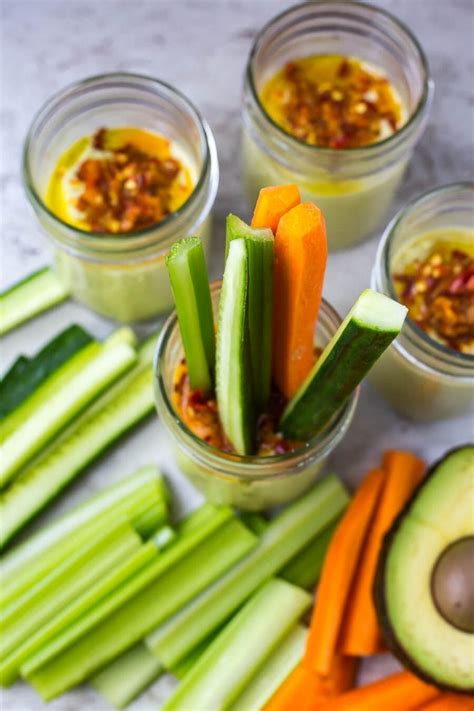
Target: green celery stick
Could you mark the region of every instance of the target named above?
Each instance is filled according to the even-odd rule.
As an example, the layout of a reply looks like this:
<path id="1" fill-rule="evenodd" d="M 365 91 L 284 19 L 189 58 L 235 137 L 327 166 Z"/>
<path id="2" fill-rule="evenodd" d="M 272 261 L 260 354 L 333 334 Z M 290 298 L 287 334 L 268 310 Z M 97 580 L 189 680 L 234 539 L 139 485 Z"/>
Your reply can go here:
<path id="1" fill-rule="evenodd" d="M 271 229 L 253 229 L 239 218 L 232 214 L 227 217 L 226 228 L 226 253 L 228 253 L 232 240 L 241 238 L 245 240 L 248 253 L 248 318 L 250 353 L 253 391 L 258 412 L 264 412 L 270 394 L 271 376 L 272 315 L 273 307 L 273 281 L 274 237 Z"/>
<path id="2" fill-rule="evenodd" d="M 308 593 L 282 580 L 274 579 L 266 583 L 252 595 L 250 599 L 209 646 L 185 677 L 163 706 L 163 711 L 181 711 L 185 709 L 224 709 L 233 703 L 249 682 L 257 669 L 262 665 L 289 632 L 301 616 L 310 606 L 312 599 Z"/>
<path id="3" fill-rule="evenodd" d="M 67 298 L 68 291 L 51 268 L 46 267 L 28 276 L 0 294 L 0 334 L 3 334 Z"/>
<path id="4" fill-rule="evenodd" d="M 151 654 L 143 643 L 139 642 L 121 655 L 91 678 L 89 682 L 110 704 L 118 708 L 123 708 L 127 705 L 152 683 L 157 679 L 162 672 L 162 668 L 156 658 Z"/>
<path id="5" fill-rule="evenodd" d="M 135 527 L 137 519 L 154 502 L 161 506 L 161 522 L 166 519 L 169 494 L 163 478 L 154 466 L 147 466 L 140 469 L 116 483 L 107 487 L 32 536 L 5 555 L 0 563 L 0 577 L 2 581 L 1 599 L 3 604 L 8 599 L 15 597 L 45 575 L 63 560 L 77 547 L 91 537 L 91 523 L 97 518 L 105 517 L 111 512 L 126 519 Z"/>
<path id="6" fill-rule="evenodd" d="M 20 668 L 31 656 L 38 652 L 57 636 L 61 634 L 86 613 L 95 607 L 123 583 L 134 576 L 149 563 L 157 558 L 158 552 L 155 541 L 150 541 L 141 546 L 107 574 L 98 580 L 54 617 L 20 645 L 7 657 L 0 663 L 0 680 L 3 685 L 10 685 L 16 678 Z"/>
<path id="7" fill-rule="evenodd" d="M 137 364 L 115 384 L 104 393 L 79 417 L 30 465 L 25 469 L 0 498 L 0 546 L 4 546 L 18 530 L 43 508 L 74 478 L 116 440 L 152 412 L 154 406 L 151 362 L 157 336 L 153 336 L 139 348 Z"/>
<path id="8" fill-rule="evenodd" d="M 178 663 L 178 665 L 171 670 L 171 672 L 177 679 L 182 680 L 206 650 L 210 644 L 217 636 L 225 625 L 222 625 L 215 630 L 206 638 L 202 641 L 193 649 L 191 653 Z"/>
<path id="9" fill-rule="evenodd" d="M 194 237 L 177 241 L 172 247 L 166 258 L 166 263 L 176 308 L 191 387 L 206 393 L 212 391 L 215 365 L 215 337 L 211 296 L 203 246 L 200 239 Z"/>
<path id="10" fill-rule="evenodd" d="M 307 635 L 307 629 L 298 623 L 285 637 L 252 678 L 241 694 L 228 711 L 260 711 L 267 703 L 302 659 L 305 647 Z"/>
<path id="11" fill-rule="evenodd" d="M 119 608 L 114 604 L 118 597 L 125 598 L 120 589 L 112 595 L 112 601 L 94 615 L 89 615 L 79 628 L 70 628 L 60 642 L 45 648 L 22 666 L 21 672 L 39 692 L 43 699 L 50 699 L 86 679 L 97 670 L 143 638 L 152 628 L 168 618 L 222 574 L 255 545 L 255 537 L 233 517 L 203 539 L 195 533 L 190 538 L 199 538 L 201 543 L 193 547 L 189 545 L 186 553 L 181 552 L 180 540 L 158 558 L 162 563 L 161 570 L 157 572 L 155 568 L 153 577 L 146 586 L 135 584 L 136 593 L 132 598 L 129 594 Z"/>
<path id="12" fill-rule="evenodd" d="M 327 345 L 303 383 L 288 404 L 282 416 L 280 427 L 285 436 L 298 440 L 305 441 L 326 426 L 331 419 L 345 403 L 374 364 L 400 332 L 407 313 L 406 307 L 382 294 L 367 288 L 359 297 L 347 316 Z"/>
<path id="13" fill-rule="evenodd" d="M 219 304 L 218 326 L 216 352 L 216 386 L 219 415 L 224 432 L 238 454 L 252 454 L 254 449 L 255 423 L 255 413 L 252 389 L 248 323 L 248 283 L 249 259 L 244 239 L 230 241 L 229 252 L 226 262 Z"/>
<path id="14" fill-rule="evenodd" d="M 239 607 L 257 587 L 274 575 L 320 532 L 339 516 L 347 504 L 349 497 L 343 485 L 337 477 L 330 475 L 319 481 L 308 494 L 293 503 L 271 521 L 255 549 L 251 552 L 212 586 L 166 623 L 146 637 L 147 645 L 166 668 L 173 668 L 183 659 L 204 639 Z"/>
<path id="15" fill-rule="evenodd" d="M 105 574 L 139 547 L 141 543 L 140 537 L 128 523 L 117 519 L 110 521 L 110 515 L 108 521 L 96 520 L 93 526 L 95 534 L 87 544 L 73 552 L 69 557 L 33 586 L 1 610 L 2 643 L 0 655 L 2 659 L 13 651 L 16 647 L 37 630 L 75 598 L 94 584 L 98 577 Z"/>
<path id="16" fill-rule="evenodd" d="M 270 521 L 260 514 L 255 512 L 247 511 L 240 512 L 240 517 L 243 523 L 252 531 L 258 535 L 263 534 L 266 530 L 270 522 Z"/>
<path id="17" fill-rule="evenodd" d="M 295 585 L 304 589 L 312 589 L 318 580 L 321 572 L 327 550 L 335 530 L 340 519 L 338 519 L 324 531 L 316 537 L 279 571 L 278 576 Z"/>

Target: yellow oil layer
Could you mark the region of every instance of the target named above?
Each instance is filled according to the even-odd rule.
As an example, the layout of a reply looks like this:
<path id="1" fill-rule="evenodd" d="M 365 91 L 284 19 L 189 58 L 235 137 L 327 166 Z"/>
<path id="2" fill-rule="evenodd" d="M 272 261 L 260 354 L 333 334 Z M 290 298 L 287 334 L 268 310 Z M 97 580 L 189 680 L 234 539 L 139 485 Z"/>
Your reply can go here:
<path id="1" fill-rule="evenodd" d="M 393 113 L 397 118 L 397 131 L 406 120 L 406 112 L 400 97 L 389 81 L 382 87 L 379 82 L 387 79 L 381 70 L 355 57 L 345 57 L 341 55 L 314 55 L 293 60 L 291 64 L 296 66 L 308 85 L 312 85 L 316 94 L 325 88 L 330 91 L 337 88 L 342 80 L 337 76 L 342 62 L 347 61 L 355 71 L 369 75 L 377 85 L 377 91 L 382 91 L 384 103 Z M 295 131 L 288 119 L 285 102 L 288 97 L 291 85 L 286 76 L 285 67 L 281 67 L 267 82 L 261 92 L 259 97 L 264 108 L 273 121 L 291 135 L 296 135 Z M 380 134 L 375 141 L 381 141 L 396 132 L 384 120 Z M 351 192 L 352 188 L 340 184 L 334 192 Z M 308 143 L 318 145 L 314 140 Z"/>
<path id="2" fill-rule="evenodd" d="M 474 231 L 468 228 L 458 227 L 447 227 L 445 228 L 438 228 L 415 236 L 398 250 L 394 256 L 392 267 L 392 273 L 399 273 L 403 272 L 412 264 L 417 260 L 426 258 L 435 248 L 443 253 L 458 249 L 466 253 L 472 258 L 474 258 Z"/>
<path id="3" fill-rule="evenodd" d="M 185 164 L 181 151 L 177 151 L 169 139 L 159 134 L 132 127 L 106 129 L 104 149 L 100 150 L 93 147 L 93 135 L 83 137 L 74 142 L 60 157 L 51 175 L 45 197 L 45 204 L 56 216 L 65 222 L 81 230 L 90 231 L 90 227 L 81 217 L 75 206 L 75 202 L 81 191 L 75 180 L 75 175 L 82 162 L 88 158 L 107 158 L 107 151 L 116 150 L 127 144 L 132 144 L 144 152 L 161 160 L 172 158 L 180 162 L 181 170 L 171 189 L 171 211 L 176 212 L 184 203 L 193 191 L 196 182 L 191 173 L 191 169 Z"/>

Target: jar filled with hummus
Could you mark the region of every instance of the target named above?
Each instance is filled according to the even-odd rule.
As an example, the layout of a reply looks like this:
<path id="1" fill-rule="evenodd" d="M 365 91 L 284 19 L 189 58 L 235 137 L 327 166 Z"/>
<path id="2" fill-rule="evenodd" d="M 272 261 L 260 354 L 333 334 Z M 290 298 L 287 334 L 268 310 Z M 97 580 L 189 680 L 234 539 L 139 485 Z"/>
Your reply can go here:
<path id="1" fill-rule="evenodd" d="M 375 386 L 397 412 L 412 419 L 424 421 L 460 415 L 474 410 L 474 184 L 460 183 L 440 188 L 425 194 L 399 213 L 389 225 L 382 237 L 372 275 L 372 285 L 408 307 L 408 317 L 401 333 L 374 367 L 369 377 Z"/>
<path id="2" fill-rule="evenodd" d="M 325 214 L 329 249 L 349 247 L 373 234 L 387 214 L 415 145 L 424 128 L 432 99 L 433 87 L 424 53 L 412 33 L 396 19 L 379 8 L 355 2 L 317 2 L 296 5 L 272 20 L 258 35 L 250 54 L 245 77 L 243 112 L 243 181 L 249 202 L 253 203 L 260 187 L 273 184 L 297 182 L 304 200 L 315 201 Z"/>
<path id="3" fill-rule="evenodd" d="M 150 77 L 121 73 L 90 78 L 64 89 L 49 100 L 34 119 L 25 143 L 23 173 L 26 190 L 40 223 L 53 245 L 57 271 L 73 297 L 100 314 L 122 322 L 135 322 L 153 318 L 171 309 L 172 301 L 163 257 L 175 240 L 190 234 L 199 235 L 207 248 L 211 235 L 211 212 L 218 185 L 218 165 L 214 140 L 208 125 L 189 101 L 171 86 Z"/>

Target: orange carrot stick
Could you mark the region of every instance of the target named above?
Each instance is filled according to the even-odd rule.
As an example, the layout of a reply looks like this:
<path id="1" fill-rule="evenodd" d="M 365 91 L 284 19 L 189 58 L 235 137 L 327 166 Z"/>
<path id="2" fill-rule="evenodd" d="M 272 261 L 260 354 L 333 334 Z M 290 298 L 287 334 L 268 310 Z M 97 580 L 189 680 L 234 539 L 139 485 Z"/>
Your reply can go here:
<path id="1" fill-rule="evenodd" d="M 368 473 L 360 486 L 334 534 L 327 552 L 320 580 L 304 657 L 305 664 L 314 671 L 324 676 L 329 676 L 336 650 L 336 645 L 341 632 L 350 591 L 360 556 L 383 486 L 385 475 L 382 469 L 375 469 Z"/>
<path id="2" fill-rule="evenodd" d="M 333 657 L 333 661 L 329 676 L 323 677 L 313 671 L 303 663 L 299 664 L 277 691 L 265 707 L 263 711 L 311 711 L 317 702 L 336 696 L 348 690 L 353 686 L 358 660 L 337 654 Z"/>
<path id="3" fill-rule="evenodd" d="M 251 225 L 255 228 L 269 227 L 275 233 L 277 229 L 280 218 L 292 208 L 301 202 L 300 194 L 298 188 L 295 184 L 265 187 L 260 190 L 253 216 Z"/>
<path id="4" fill-rule="evenodd" d="M 436 698 L 439 694 L 439 690 L 426 684 L 413 675 L 407 672 L 401 672 L 371 684 L 354 689 L 326 702 L 320 702 L 313 707 L 312 711 L 408 711 L 416 708 L 420 705 Z"/>
<path id="5" fill-rule="evenodd" d="M 474 696 L 467 696 L 452 694 L 442 694 L 428 703 L 418 707 L 417 711 L 473 711 L 474 707 Z"/>
<path id="6" fill-rule="evenodd" d="M 356 575 L 353 589 L 351 593 L 351 602 L 343 632 L 341 648 L 345 655 L 368 656 L 381 652 L 382 640 L 378 624 L 372 593 L 378 559 L 384 535 L 421 480 L 425 467 L 424 462 L 411 453 L 404 451 L 392 451 L 384 453 L 383 464 L 387 474 L 379 505 L 369 532 L 360 565 Z"/>
<path id="7" fill-rule="evenodd" d="M 280 218 L 275 239 L 273 333 L 273 358 L 272 369 L 274 380 L 281 391 L 288 399 L 293 396 L 308 374 L 314 363 L 314 330 L 319 310 L 327 258 L 326 232 L 324 218 L 319 209 L 313 203 L 304 203 L 294 207 Z"/>

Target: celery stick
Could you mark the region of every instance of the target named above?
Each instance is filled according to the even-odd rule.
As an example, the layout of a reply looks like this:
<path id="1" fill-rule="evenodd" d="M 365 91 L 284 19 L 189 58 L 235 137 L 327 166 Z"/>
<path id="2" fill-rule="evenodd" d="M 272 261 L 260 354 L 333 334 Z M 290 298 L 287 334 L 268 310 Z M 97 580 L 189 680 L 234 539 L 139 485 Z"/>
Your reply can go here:
<path id="1" fill-rule="evenodd" d="M 131 328 L 127 326 L 123 326 L 115 330 L 107 337 L 103 343 L 107 347 L 111 347 L 116 345 L 120 343 L 125 343 L 136 349 L 138 345 L 138 340 L 134 332 Z"/>
<path id="2" fill-rule="evenodd" d="M 105 697 L 110 704 L 118 708 L 123 708 L 128 704 L 155 680 L 163 672 L 160 664 L 143 643 L 139 642 L 121 655 L 91 678 L 89 682 L 97 691 Z"/>
<path id="3" fill-rule="evenodd" d="M 112 511 L 119 517 L 123 517 L 134 526 L 142 513 L 149 508 L 151 501 L 162 505 L 162 521 L 166 519 L 168 494 L 164 480 L 154 465 L 141 468 L 117 483 L 107 487 L 83 503 L 77 506 L 12 550 L 4 556 L 0 564 L 0 578 L 2 582 L 2 597 L 15 596 L 35 582 L 69 555 L 72 550 L 83 541 L 90 537 L 90 524 L 95 518 L 103 516 Z"/>
<path id="4" fill-rule="evenodd" d="M 0 545 L 5 545 L 15 533 L 43 508 L 73 479 L 117 439 L 138 423 L 154 409 L 151 361 L 142 362 L 140 351 L 138 364 L 105 393 L 68 427 L 56 441 L 16 479 L 0 500 Z"/>
<path id="5" fill-rule="evenodd" d="M 255 545 L 255 538 L 237 519 L 231 519 L 218 530 L 180 560 L 176 560 L 161 577 L 155 579 L 113 614 L 98 622 L 97 615 L 90 620 L 91 624 L 84 625 L 81 632 L 89 631 L 65 650 L 61 648 L 55 657 L 50 658 L 51 649 L 44 649 L 45 653 L 33 658 L 20 669 L 45 700 L 50 699 L 87 678 L 98 669 L 137 642 L 151 629 L 165 620 L 211 583 Z M 179 547 L 179 542 L 159 556 L 162 561 Z M 49 662 L 43 663 L 44 658 L 49 658 Z"/>
<path id="6" fill-rule="evenodd" d="M 130 367 L 136 359 L 135 351 L 128 344 L 120 343 L 113 347 L 105 347 L 96 343 L 91 343 L 76 354 L 62 366 L 30 397 L 10 416 L 15 418 L 20 412 L 21 418 L 16 427 L 4 437 L 2 445 L 2 458 L 0 472 L 0 484 L 3 486 L 11 480 L 25 464 L 35 455 L 95 398 L 107 387 Z"/>
<path id="7" fill-rule="evenodd" d="M 318 580 L 322 569 L 327 549 L 339 521 L 336 521 L 306 546 L 278 572 L 278 576 L 295 585 L 304 589 L 312 589 Z"/>
<path id="8" fill-rule="evenodd" d="M 249 600 L 205 651 L 164 705 L 162 711 L 181 711 L 185 709 L 206 709 L 206 711 L 217 711 L 228 707 L 233 703 L 249 682 L 255 672 L 265 661 L 288 633 L 299 618 L 310 606 L 312 599 L 308 593 L 282 580 L 274 579 L 267 582 L 253 594 Z"/>
<path id="9" fill-rule="evenodd" d="M 258 535 L 263 534 L 269 525 L 270 521 L 260 514 L 258 513 L 247 511 L 240 512 L 240 517 L 243 523 L 251 530 Z"/>
<path id="10" fill-rule="evenodd" d="M 215 340 L 212 305 L 208 276 L 203 247 L 201 240 L 195 237 L 177 241 L 172 247 L 166 258 L 166 263 L 174 298 L 191 387 L 207 393 L 212 390 L 215 364 Z"/>
<path id="11" fill-rule="evenodd" d="M 0 655 L 2 659 L 68 604 L 96 581 L 98 577 L 106 573 L 141 545 L 141 540 L 137 533 L 126 522 L 114 520 L 110 525 L 101 521 L 96 521 L 94 527 L 95 535 L 87 545 L 77 550 L 66 560 L 22 595 L 3 608 L 1 614 L 2 642 Z"/>
<path id="12" fill-rule="evenodd" d="M 124 582 L 134 576 L 149 563 L 157 557 L 158 553 L 155 541 L 150 541 L 143 545 L 130 556 L 106 575 L 100 579 L 81 595 L 74 600 L 58 614 L 14 650 L 0 665 L 0 680 L 3 685 L 9 685 L 14 681 L 22 664 L 75 622 L 85 613 L 101 602 Z"/>
<path id="13" fill-rule="evenodd" d="M 256 588 L 271 577 L 313 538 L 339 516 L 347 504 L 349 497 L 344 487 L 337 477 L 330 475 L 317 483 L 310 492 L 292 504 L 272 520 L 260 539 L 258 546 L 204 593 L 166 623 L 157 629 L 146 638 L 147 644 L 167 669 L 175 666 L 202 640 L 235 611 Z"/>
<path id="14" fill-rule="evenodd" d="M 264 411 L 270 393 L 271 375 L 272 314 L 273 308 L 273 279 L 274 237 L 271 229 L 253 229 L 236 216 L 231 214 L 227 217 L 226 226 L 226 254 L 233 239 L 245 238 L 248 255 L 248 317 L 250 352 L 253 390 L 256 404 L 259 411 Z"/>
<path id="15" fill-rule="evenodd" d="M 305 649 L 307 630 L 304 626 L 298 624 L 291 630 L 281 642 L 280 646 L 271 654 L 262 666 L 251 679 L 249 683 L 231 707 L 229 711 L 260 711 L 265 705 L 301 660 Z"/>
<path id="16" fill-rule="evenodd" d="M 183 679 L 206 650 L 211 643 L 223 629 L 224 625 L 222 625 L 215 630 L 195 647 L 184 659 L 179 662 L 177 666 L 170 670 L 173 675 L 179 680 Z"/>

